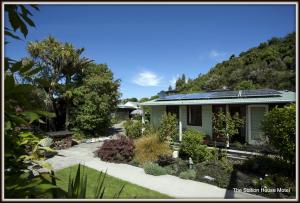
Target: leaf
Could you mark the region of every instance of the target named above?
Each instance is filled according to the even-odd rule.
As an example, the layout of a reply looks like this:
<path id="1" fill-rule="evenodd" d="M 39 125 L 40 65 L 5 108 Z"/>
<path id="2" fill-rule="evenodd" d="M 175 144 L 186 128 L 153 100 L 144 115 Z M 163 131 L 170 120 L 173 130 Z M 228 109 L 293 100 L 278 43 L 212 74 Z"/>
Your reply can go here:
<path id="1" fill-rule="evenodd" d="M 30 6 L 35 9 L 38 10 L 39 10 L 38 5 L 31 4 Z"/>
<path id="2" fill-rule="evenodd" d="M 37 189 L 42 190 L 40 191 L 45 192 L 51 189 L 57 189 L 60 187 L 50 184 L 45 183 L 43 184 L 39 184 L 37 187 Z"/>
<path id="3" fill-rule="evenodd" d="M 37 114 L 33 112 L 29 111 L 25 112 L 20 113 L 25 116 L 25 118 L 26 116 L 28 120 L 29 118 L 29 123 L 31 123 L 37 120 L 39 120 L 40 116 Z"/>
<path id="4" fill-rule="evenodd" d="M 30 26 L 35 27 L 35 25 L 33 21 L 25 14 L 21 14 L 22 17 Z"/>
<path id="5" fill-rule="evenodd" d="M 21 8 L 23 14 L 25 15 L 30 14 L 28 15 L 32 16 L 32 14 L 24 5 L 20 5 L 20 9 Z"/>
<path id="6" fill-rule="evenodd" d="M 47 118 L 52 118 L 56 117 L 55 113 L 44 111 L 35 111 L 36 113 L 42 116 L 49 117 Z"/>
<path id="7" fill-rule="evenodd" d="M 5 124 L 5 130 L 11 130 L 12 128 L 11 122 L 10 121 L 6 121 Z"/>
<path id="8" fill-rule="evenodd" d="M 5 30 L 5 35 L 8 36 L 9 36 L 15 39 L 20 40 L 22 39 L 20 37 L 16 35 L 11 32 Z"/>

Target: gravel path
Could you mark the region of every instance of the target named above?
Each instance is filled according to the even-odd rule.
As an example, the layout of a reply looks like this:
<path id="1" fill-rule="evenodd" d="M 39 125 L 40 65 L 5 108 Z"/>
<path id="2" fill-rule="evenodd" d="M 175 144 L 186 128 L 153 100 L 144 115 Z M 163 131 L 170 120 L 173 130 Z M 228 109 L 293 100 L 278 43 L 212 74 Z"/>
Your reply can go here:
<path id="1" fill-rule="evenodd" d="M 250 199 L 258 199 L 262 197 L 240 192 L 235 192 L 212 185 L 196 181 L 181 179 L 175 176 L 168 175 L 156 176 L 145 174 L 142 168 L 137 167 L 126 164 L 107 163 L 94 156 L 93 152 L 102 144 L 98 142 L 99 143 L 93 143 L 87 144 L 85 143 L 74 146 L 68 149 L 58 151 L 58 155 L 47 160 L 53 166 L 54 170 L 58 170 L 64 168 L 80 163 L 91 168 L 101 171 L 106 171 L 110 175 L 130 182 L 168 195 L 175 198 L 196 199 L 200 198 L 203 199 L 222 199 L 227 198 Z"/>

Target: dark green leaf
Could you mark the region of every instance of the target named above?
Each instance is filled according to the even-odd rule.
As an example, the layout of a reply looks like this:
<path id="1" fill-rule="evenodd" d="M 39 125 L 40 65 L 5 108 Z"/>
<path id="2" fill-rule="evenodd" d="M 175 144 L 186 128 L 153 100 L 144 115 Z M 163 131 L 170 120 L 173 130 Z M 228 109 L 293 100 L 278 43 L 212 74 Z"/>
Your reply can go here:
<path id="1" fill-rule="evenodd" d="M 30 26 L 35 27 L 35 25 L 33 21 L 26 15 L 25 14 L 21 14 L 21 15 L 24 21 L 25 20 Z"/>
<path id="2" fill-rule="evenodd" d="M 32 14 L 24 5 L 20 5 L 21 9 L 23 14 L 26 15 L 28 14 L 32 16 Z"/>
<path id="3" fill-rule="evenodd" d="M 5 31 L 5 35 L 6 35 L 18 40 L 21 40 L 21 38 L 16 35 L 15 35 L 9 31 Z"/>
<path id="4" fill-rule="evenodd" d="M 38 10 L 39 10 L 38 5 L 35 5 L 31 4 L 30 6 L 35 9 Z"/>

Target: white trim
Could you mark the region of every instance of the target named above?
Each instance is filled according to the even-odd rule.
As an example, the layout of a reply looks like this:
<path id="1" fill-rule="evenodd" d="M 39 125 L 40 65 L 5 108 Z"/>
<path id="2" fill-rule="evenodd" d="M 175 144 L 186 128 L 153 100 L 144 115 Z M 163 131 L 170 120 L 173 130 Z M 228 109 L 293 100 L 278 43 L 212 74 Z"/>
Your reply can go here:
<path id="1" fill-rule="evenodd" d="M 247 108 L 247 123 L 248 121 L 247 126 L 248 124 L 247 140 L 249 144 L 260 144 L 256 141 L 251 139 L 251 107 L 265 107 L 265 112 L 268 112 L 269 108 L 269 106 L 267 105 L 261 104 L 259 105 L 248 105 Z"/>

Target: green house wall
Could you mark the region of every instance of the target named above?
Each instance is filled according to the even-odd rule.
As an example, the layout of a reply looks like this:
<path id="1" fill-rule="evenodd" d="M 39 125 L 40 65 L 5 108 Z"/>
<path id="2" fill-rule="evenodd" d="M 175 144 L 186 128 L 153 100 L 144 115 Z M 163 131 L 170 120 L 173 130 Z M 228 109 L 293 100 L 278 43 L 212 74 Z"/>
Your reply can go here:
<path id="1" fill-rule="evenodd" d="M 202 105 L 202 126 L 192 126 L 187 124 L 187 106 L 179 106 L 179 116 L 181 123 L 182 121 L 182 126 L 183 130 L 186 129 L 192 128 L 197 129 L 201 131 L 206 135 L 212 136 L 212 106 L 210 105 Z M 166 106 L 151 106 L 151 122 L 154 126 L 158 127 L 160 124 L 161 118 L 163 114 L 166 110 Z"/>

